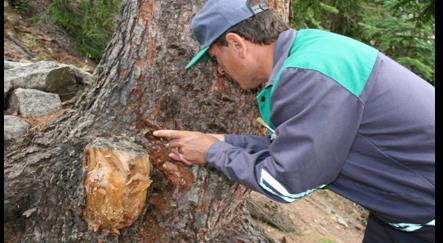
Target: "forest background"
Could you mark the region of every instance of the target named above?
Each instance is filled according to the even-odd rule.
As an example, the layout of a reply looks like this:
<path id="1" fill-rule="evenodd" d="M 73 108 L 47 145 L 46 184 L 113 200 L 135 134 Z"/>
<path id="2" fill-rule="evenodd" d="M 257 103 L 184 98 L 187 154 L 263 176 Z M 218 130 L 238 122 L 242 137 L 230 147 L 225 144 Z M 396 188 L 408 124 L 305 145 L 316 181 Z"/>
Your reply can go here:
<path id="1" fill-rule="evenodd" d="M 294 29 L 309 28 L 317 28 L 345 35 L 361 41 L 374 47 L 412 70 L 430 83 L 435 85 L 434 71 L 435 67 L 435 0 L 312 0 L 308 1 L 300 0 L 293 0 L 291 12 L 291 24 Z M 32 16 L 32 12 L 26 14 L 34 21 L 49 21 L 65 29 L 74 39 L 82 56 L 89 58 L 98 63 L 112 35 L 116 23 L 121 0 L 79 0 L 75 1 L 61 0 L 53 0 L 44 13 L 38 16 Z M 25 14 L 28 10 L 27 5 L 29 0 L 13 0 L 11 5 Z"/>

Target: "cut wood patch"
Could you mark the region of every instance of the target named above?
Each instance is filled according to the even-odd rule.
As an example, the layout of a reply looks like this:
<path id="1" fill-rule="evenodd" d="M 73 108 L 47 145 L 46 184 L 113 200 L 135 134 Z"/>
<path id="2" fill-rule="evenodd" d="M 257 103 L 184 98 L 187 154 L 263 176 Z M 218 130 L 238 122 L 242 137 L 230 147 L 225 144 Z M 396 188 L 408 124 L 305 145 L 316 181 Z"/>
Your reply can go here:
<path id="1" fill-rule="evenodd" d="M 150 166 L 149 157 L 146 151 L 138 145 L 125 139 L 119 138 L 98 138 L 86 147 L 85 152 L 87 173 L 85 178 L 86 202 L 83 216 L 87 222 L 89 227 L 95 231 L 105 228 L 118 233 L 120 229 L 130 226 L 137 218 L 143 210 L 147 196 L 147 192 L 151 182 L 149 178 L 150 172 Z"/>

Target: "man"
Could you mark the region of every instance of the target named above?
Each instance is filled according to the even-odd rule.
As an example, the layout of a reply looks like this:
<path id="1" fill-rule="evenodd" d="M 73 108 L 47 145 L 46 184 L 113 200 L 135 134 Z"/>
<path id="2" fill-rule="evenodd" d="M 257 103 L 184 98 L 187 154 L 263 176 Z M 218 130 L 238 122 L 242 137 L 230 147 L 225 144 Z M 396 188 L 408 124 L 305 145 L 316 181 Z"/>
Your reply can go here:
<path id="1" fill-rule="evenodd" d="M 228 75 L 244 89 L 252 89 L 265 85 L 257 97 L 261 117 L 269 128 L 269 136 L 212 135 L 197 132 L 165 130 L 155 131 L 154 135 L 169 138 L 170 157 L 188 164 L 208 163 L 223 172 L 227 177 L 280 202 L 293 202 L 320 188 L 327 188 L 367 208 L 370 214 L 363 242 L 434 242 L 435 208 L 435 140 L 434 135 L 435 121 L 435 89 L 424 80 L 370 46 L 347 37 L 323 31 L 309 29 L 296 31 L 290 28 L 263 3 L 252 4 L 244 0 L 209 0 L 192 20 L 192 31 L 203 48 L 185 68 L 189 69 L 196 63 L 212 58 L 216 62 L 218 72 Z"/>

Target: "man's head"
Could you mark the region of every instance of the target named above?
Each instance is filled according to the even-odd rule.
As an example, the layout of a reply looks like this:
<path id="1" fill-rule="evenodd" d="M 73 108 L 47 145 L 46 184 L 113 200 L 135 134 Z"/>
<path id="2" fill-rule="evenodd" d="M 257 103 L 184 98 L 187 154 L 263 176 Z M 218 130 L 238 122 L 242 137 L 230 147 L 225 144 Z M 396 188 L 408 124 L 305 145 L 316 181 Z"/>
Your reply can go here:
<path id="1" fill-rule="evenodd" d="M 218 69 L 219 73 L 226 73 L 239 83 L 242 88 L 247 89 L 254 88 L 258 86 L 257 82 L 265 82 L 267 78 L 266 74 L 268 70 L 259 71 L 255 69 L 260 69 L 265 64 L 272 66 L 272 57 L 268 60 L 256 60 L 263 57 L 263 53 L 274 48 L 269 48 L 275 41 L 278 37 L 280 33 L 288 29 L 288 25 L 277 15 L 267 8 L 266 3 L 258 0 L 254 1 L 244 0 L 209 0 L 206 4 L 197 14 L 192 21 L 192 31 L 201 45 L 201 50 L 191 61 L 185 68 L 188 69 L 195 64 L 199 62 L 205 61 L 211 58 L 217 61 Z"/>

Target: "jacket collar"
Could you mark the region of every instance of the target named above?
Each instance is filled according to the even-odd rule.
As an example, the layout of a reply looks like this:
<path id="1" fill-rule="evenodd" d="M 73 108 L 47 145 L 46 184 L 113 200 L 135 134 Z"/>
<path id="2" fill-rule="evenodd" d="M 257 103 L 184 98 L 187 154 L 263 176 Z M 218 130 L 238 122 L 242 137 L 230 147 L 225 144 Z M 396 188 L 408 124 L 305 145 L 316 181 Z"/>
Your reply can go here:
<path id="1" fill-rule="evenodd" d="M 265 88 L 273 84 L 275 76 L 276 76 L 278 72 L 281 68 L 284 62 L 287 58 L 292 44 L 295 38 L 297 32 L 296 31 L 292 29 L 288 29 L 280 34 L 277 40 L 275 50 L 273 61 L 273 67 L 270 75 L 268 80 L 265 85 Z"/>

